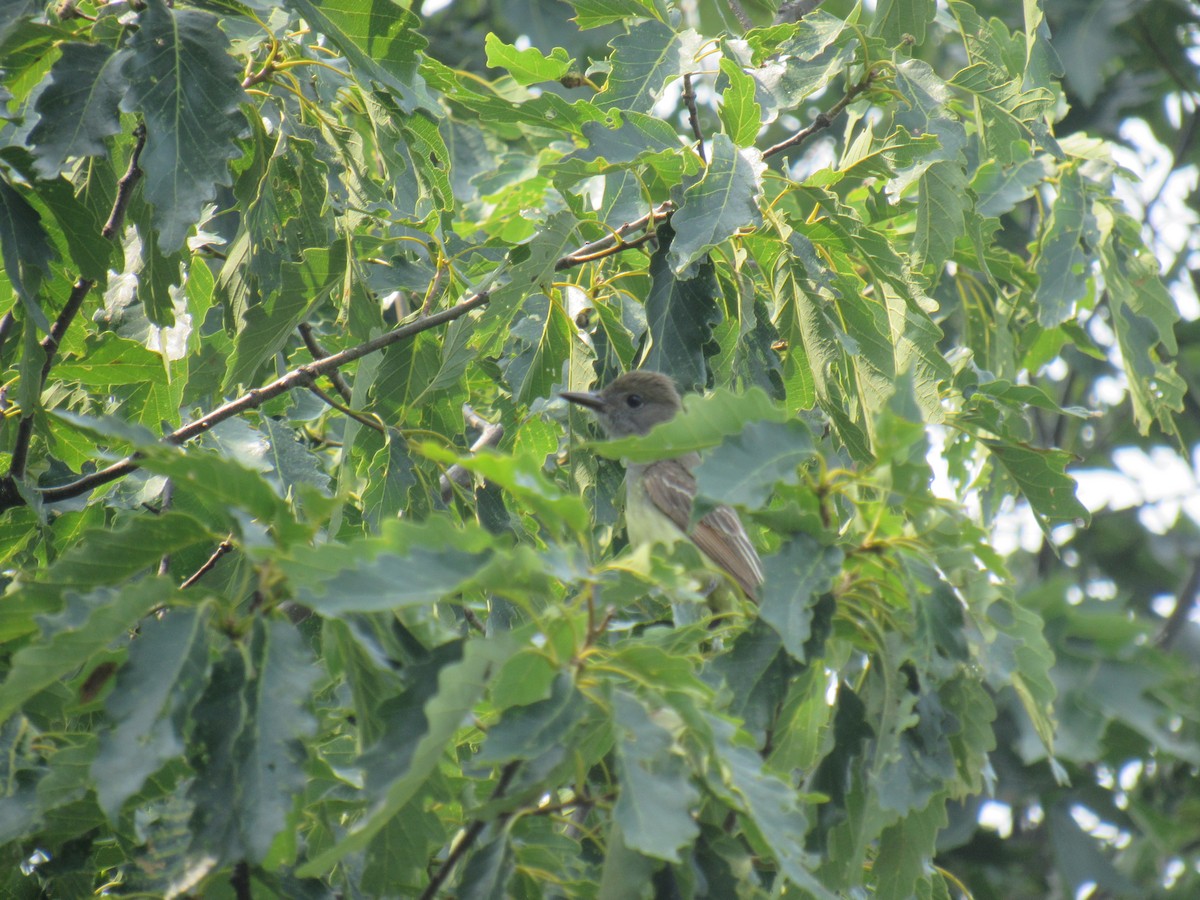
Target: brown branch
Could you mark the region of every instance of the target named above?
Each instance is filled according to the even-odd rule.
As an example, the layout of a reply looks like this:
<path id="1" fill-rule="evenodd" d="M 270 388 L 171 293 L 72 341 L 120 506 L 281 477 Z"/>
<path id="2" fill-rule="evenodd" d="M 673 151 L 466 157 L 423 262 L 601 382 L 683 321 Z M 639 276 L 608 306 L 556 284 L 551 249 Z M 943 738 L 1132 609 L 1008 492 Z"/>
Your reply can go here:
<path id="1" fill-rule="evenodd" d="M 313 328 L 309 323 L 303 322 L 298 325 L 298 330 L 306 347 L 315 361 L 326 358 L 329 354 L 316 338 Z M 346 403 L 350 403 L 352 399 L 351 389 L 338 371 L 329 372 L 329 377 L 336 390 Z"/>
<path id="2" fill-rule="evenodd" d="M 626 223 L 604 237 L 584 245 L 571 253 L 559 259 L 555 266 L 555 271 L 560 271 L 641 245 L 654 237 L 653 229 L 633 241 L 624 241 L 625 235 L 651 226 L 669 217 L 674 210 L 674 205 L 669 201 L 665 201 L 649 213 L 632 222 Z"/>
<path id="3" fill-rule="evenodd" d="M 251 409 L 257 408 L 272 399 L 296 388 L 310 386 L 315 379 L 351 362 L 412 336 L 458 318 L 486 304 L 491 297 L 486 290 L 447 309 L 401 326 L 377 337 L 317 361 L 300 366 L 262 388 L 253 389 L 164 437 L 161 442 L 171 445 L 180 445 L 209 430 L 219 423 Z M 70 483 L 41 490 L 43 501 L 51 503 L 79 496 L 128 474 L 139 467 L 136 454 Z M 6 508 L 0 497 L 0 511 Z"/>
<path id="4" fill-rule="evenodd" d="M 446 859 L 433 876 L 429 884 L 420 896 L 419 900 L 433 900 L 457 863 L 473 845 L 488 823 L 481 819 L 475 819 L 468 827 L 460 840 L 449 853 Z M 492 800 L 500 799 L 504 794 L 520 766 L 519 760 L 506 765 L 502 771 L 498 782 L 491 796 Z M 503 815 L 500 820 L 506 819 L 508 815 Z"/>
<path id="5" fill-rule="evenodd" d="M 11 311 L 5 313 L 3 317 L 0 317 L 0 354 L 3 354 L 3 348 L 8 338 L 10 332 L 15 321 L 15 319 Z"/>
<path id="6" fill-rule="evenodd" d="M 482 432 L 470 448 L 470 453 L 476 453 L 486 447 L 498 444 L 504 433 L 504 425 L 497 423 L 493 424 L 479 418 L 469 406 L 464 405 L 464 413 L 468 421 L 474 420 L 482 424 L 475 427 L 482 427 Z M 471 472 L 460 465 L 454 464 L 440 478 L 441 501 L 448 503 L 453 496 L 455 484 L 465 489 L 470 486 Z"/>
<path id="7" fill-rule="evenodd" d="M 705 154 L 703 133 L 700 128 L 696 103 L 696 96 L 693 85 L 691 73 L 682 75 L 683 89 L 682 98 L 688 111 L 689 124 L 697 141 L 697 151 L 702 161 L 707 162 Z"/>
<path id="8" fill-rule="evenodd" d="M 147 132 L 144 123 L 140 123 L 134 128 L 135 143 L 126 172 L 118 182 L 116 197 L 109 217 L 101 231 L 101 236 L 110 240 L 119 233 L 134 189 L 144 174 L 139 165 L 139 159 L 146 142 Z"/>
<path id="9" fill-rule="evenodd" d="M 1192 568 L 1185 583 L 1176 600 L 1175 607 L 1164 624 L 1156 639 L 1156 645 L 1165 650 L 1171 649 L 1186 625 L 1194 608 L 1200 600 L 1200 558 L 1193 561 Z"/>
<path id="10" fill-rule="evenodd" d="M 773 24 L 786 24 L 796 22 L 820 5 L 823 0 L 787 0 L 779 6 Z"/>
<path id="11" fill-rule="evenodd" d="M 185 590 L 193 586 L 206 574 L 213 569 L 222 557 L 233 550 L 232 534 L 219 544 L 211 556 L 190 576 L 180 585 L 180 590 Z"/>
<path id="12" fill-rule="evenodd" d="M 833 122 L 850 103 L 869 88 L 877 74 L 872 70 L 867 73 L 862 80 L 849 88 L 844 96 L 828 110 L 819 114 L 810 125 L 789 138 L 774 145 L 763 152 L 764 159 L 783 152 L 802 143 L 814 134 L 831 126 Z"/>
<path id="13" fill-rule="evenodd" d="M 62 340 L 81 307 L 88 292 L 94 284 L 93 280 L 80 278 L 75 283 L 66 303 L 40 345 L 45 357 L 35 391 L 30 392 L 31 396 L 40 396 Z M 12 452 L 10 467 L 6 478 L 15 482 L 25 476 L 32 436 L 36 410 L 31 408 L 22 412 Z"/>
<path id="14" fill-rule="evenodd" d="M 446 309 L 411 321 L 375 338 L 296 368 L 263 387 L 255 388 L 163 437 L 161 443 L 178 446 L 206 432 L 221 422 L 248 411 L 298 387 L 311 387 L 317 378 L 336 372 L 340 367 L 398 342 L 456 319 L 488 304 L 491 292 L 484 290 Z M 668 200 L 642 217 L 622 226 L 612 234 L 582 247 L 558 260 L 555 265 L 555 272 L 570 268 L 592 259 L 609 255 L 637 246 L 654 237 L 651 232 L 631 242 L 623 241 L 623 235 L 638 229 L 647 227 L 669 216 L 674 208 Z M 137 470 L 139 455 L 133 454 L 105 468 L 66 484 L 40 489 L 43 502 L 52 503 L 80 496 Z M 25 503 L 12 480 L 0 479 L 0 512 Z"/>
<path id="15" fill-rule="evenodd" d="M 328 405 L 365 426 L 383 435 L 387 435 L 387 429 L 377 421 L 337 401 L 315 384 L 310 384 L 308 390 Z"/>

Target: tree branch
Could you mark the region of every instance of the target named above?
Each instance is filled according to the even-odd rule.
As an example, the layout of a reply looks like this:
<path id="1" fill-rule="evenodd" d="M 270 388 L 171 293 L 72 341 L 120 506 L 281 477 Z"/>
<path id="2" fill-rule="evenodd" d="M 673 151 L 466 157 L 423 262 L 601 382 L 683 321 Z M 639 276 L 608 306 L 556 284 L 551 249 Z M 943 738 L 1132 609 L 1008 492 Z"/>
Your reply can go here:
<path id="1" fill-rule="evenodd" d="M 408 323 L 377 337 L 311 363 L 300 366 L 261 388 L 256 388 L 174 431 L 161 440 L 165 444 L 180 445 L 209 430 L 221 422 L 261 405 L 297 387 L 308 387 L 317 378 L 399 341 L 458 318 L 486 304 L 490 298 L 489 292 L 483 291 L 447 309 Z M 50 503 L 76 497 L 128 474 L 138 468 L 138 455 L 134 454 L 103 469 L 67 484 L 41 490 L 43 501 Z M 0 497 L 0 511 L 6 508 L 4 498 Z"/>
<path id="2" fill-rule="evenodd" d="M 298 325 L 298 330 L 304 343 L 315 361 L 326 358 L 329 354 L 317 339 L 311 325 L 305 321 Z M 352 398 L 351 390 L 339 372 L 335 371 L 329 373 L 329 378 L 338 393 L 346 403 L 350 403 Z"/>
<path id="3" fill-rule="evenodd" d="M 375 338 L 300 366 L 261 388 L 255 388 L 163 437 L 161 443 L 178 446 L 206 432 L 221 422 L 258 407 L 271 400 L 298 387 L 311 387 L 317 378 L 336 372 L 340 367 L 398 342 L 456 319 L 488 304 L 491 292 L 484 290 L 440 312 L 417 318 Z M 644 216 L 615 230 L 612 234 L 579 248 L 555 262 L 555 271 L 561 271 L 591 260 L 614 254 L 646 242 L 653 237 L 652 231 L 631 242 L 624 241 L 624 235 L 642 228 L 646 228 L 668 217 L 674 209 L 673 203 L 666 201 Z M 135 453 L 105 468 L 63 485 L 40 489 L 42 501 L 52 503 L 74 498 L 123 477 L 139 468 L 139 455 Z M 25 502 L 13 484 L 0 479 L 0 512 Z"/>
<path id="4" fill-rule="evenodd" d="M 683 89 L 682 98 L 688 111 L 689 124 L 697 141 L 697 151 L 702 161 L 707 162 L 705 154 L 703 133 L 700 128 L 696 103 L 696 96 L 693 86 L 691 73 L 682 75 Z"/>
<path id="5" fill-rule="evenodd" d="M 488 823 L 480 818 L 472 821 L 457 844 L 451 850 L 446 859 L 433 876 L 429 884 L 420 896 L 419 900 L 433 900 L 455 866 L 475 842 Z M 521 762 L 515 760 L 505 766 L 490 799 L 495 800 L 503 796 L 516 773 Z"/>
<path id="6" fill-rule="evenodd" d="M 109 217 L 101 231 L 101 236 L 110 240 L 119 233 L 134 189 L 143 175 L 139 165 L 140 155 L 145 145 L 147 133 L 144 123 L 140 123 L 134 128 L 135 143 L 126 172 L 118 182 L 116 197 Z"/>
<path id="7" fill-rule="evenodd" d="M 1186 581 L 1177 598 L 1175 606 L 1156 638 L 1156 645 L 1165 650 L 1171 649 L 1186 625 L 1192 612 L 1200 598 L 1200 558 L 1193 561 L 1191 570 Z"/>
<path id="8" fill-rule="evenodd" d="M 45 356 L 36 390 L 36 396 L 40 396 L 53 364 L 58 349 L 71 323 L 79 311 L 88 292 L 94 284 L 92 280 L 80 278 L 75 283 L 66 303 L 51 327 L 50 331 L 40 344 Z M 5 478 L 14 482 L 25 477 L 36 409 L 23 410 L 14 443 L 9 471 Z"/>
<path id="9" fill-rule="evenodd" d="M 233 550 L 232 534 L 219 544 L 211 556 L 190 576 L 180 585 L 180 590 L 185 590 L 193 586 L 206 574 L 213 569 L 221 558 Z"/>
<path id="10" fill-rule="evenodd" d="M 475 420 L 474 424 L 482 429 L 482 433 L 470 447 L 470 453 L 476 453 L 488 446 L 493 446 L 500 441 L 504 433 L 503 425 L 498 423 L 490 423 L 479 418 L 469 406 L 464 405 L 464 413 L 468 421 Z M 460 465 L 454 464 L 442 475 L 439 481 L 442 501 L 448 503 L 453 496 L 455 484 L 465 489 L 470 485 L 471 473 Z"/>
<path id="11" fill-rule="evenodd" d="M 559 259 L 555 266 L 555 271 L 560 271 L 638 246 L 653 238 L 654 232 L 649 227 L 667 218 L 674 212 L 674 205 L 669 201 L 665 201 L 649 213 L 632 222 L 626 223 L 604 237 L 584 245 L 571 253 Z M 647 233 L 632 241 L 624 241 L 625 235 L 646 228 Z"/>
<path id="12" fill-rule="evenodd" d="M 769 158 L 802 143 L 814 134 L 831 126 L 833 122 L 850 103 L 869 88 L 877 73 L 873 70 L 867 73 L 862 80 L 849 88 L 844 96 L 828 110 L 819 114 L 810 125 L 787 139 L 774 145 L 763 152 L 763 158 Z"/>

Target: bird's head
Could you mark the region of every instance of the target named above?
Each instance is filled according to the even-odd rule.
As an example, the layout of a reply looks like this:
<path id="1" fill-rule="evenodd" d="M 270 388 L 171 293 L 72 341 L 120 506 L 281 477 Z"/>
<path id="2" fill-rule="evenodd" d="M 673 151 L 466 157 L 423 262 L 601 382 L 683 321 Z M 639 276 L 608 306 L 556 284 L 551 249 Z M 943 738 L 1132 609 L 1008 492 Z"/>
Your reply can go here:
<path id="1" fill-rule="evenodd" d="M 632 371 L 618 377 L 599 392 L 560 392 L 560 396 L 569 401 L 593 410 L 607 436 L 614 438 L 647 434 L 655 425 L 672 419 L 681 408 L 681 400 L 673 382 L 668 376 L 653 371 Z"/>

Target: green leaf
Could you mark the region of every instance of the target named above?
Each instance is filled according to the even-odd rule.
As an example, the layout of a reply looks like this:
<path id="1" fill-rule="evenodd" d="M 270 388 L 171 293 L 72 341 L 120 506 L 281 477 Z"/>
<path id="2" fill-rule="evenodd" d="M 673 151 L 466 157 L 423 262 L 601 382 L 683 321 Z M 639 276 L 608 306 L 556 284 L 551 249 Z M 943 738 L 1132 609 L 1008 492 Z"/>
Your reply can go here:
<path id="1" fill-rule="evenodd" d="M 1074 481 L 1064 471 L 1071 458 L 1065 451 L 1044 450 L 1015 442 L 985 439 L 981 442 L 987 447 L 996 461 L 1021 489 L 1043 531 L 1048 532 L 1055 523 L 1081 521 L 1085 523 L 1090 520 L 1090 513 L 1076 497 Z"/>
<path id="2" fill-rule="evenodd" d="M 936 0 L 880 0 L 870 27 L 871 33 L 882 36 L 889 44 L 894 45 L 911 38 L 918 44 L 924 41 L 926 26 L 933 21 L 936 11 Z"/>
<path id="3" fill-rule="evenodd" d="M 671 219 L 671 226 L 675 233 L 668 256 L 672 271 L 678 275 L 720 243 L 734 235 L 739 229 L 757 227 L 762 221 L 758 200 L 761 190 L 761 179 L 766 167 L 760 152 L 754 149 L 739 149 L 728 135 L 717 133 L 712 139 L 708 166 L 702 179 L 686 189 L 681 206 Z"/>
<path id="4" fill-rule="evenodd" d="M 655 18 L 640 24 L 630 32 L 612 40 L 612 69 L 604 89 L 596 98 L 597 105 L 604 109 L 630 110 L 647 114 L 651 112 L 668 82 L 691 70 L 700 42 L 700 36 L 690 29 L 678 33 Z"/>
<path id="5" fill-rule="evenodd" d="M 51 263 L 57 259 L 57 253 L 41 223 L 39 214 L 4 178 L 0 178 L 0 254 L 3 258 L 8 279 L 28 311 L 33 323 L 46 334 L 50 329 L 49 322 L 37 301 L 37 294 L 41 278 L 51 274 Z"/>
<path id="6" fill-rule="evenodd" d="M 705 455 L 696 472 L 698 495 L 710 501 L 754 509 L 765 505 L 777 483 L 796 484 L 799 480 L 798 468 L 816 455 L 811 432 L 807 425 L 797 420 L 782 422 L 768 420 L 748 423 L 741 433 L 727 440 Z"/>
<path id="7" fill-rule="evenodd" d="M 140 164 L 145 173 L 143 192 L 154 209 L 154 224 L 159 233 L 157 245 L 166 254 L 181 247 L 190 227 L 199 220 L 204 206 L 215 198 L 217 186 L 232 184 L 228 163 L 241 152 L 234 141 L 246 131 L 246 124 L 239 107 L 247 98 L 240 85 L 241 73 L 238 63 L 229 54 L 229 43 L 213 15 L 190 9 L 172 10 L 161 0 L 148 0 L 146 9 L 138 15 L 138 28 L 128 45 L 128 71 L 139 73 L 131 82 L 121 108 L 143 113 L 148 133 Z"/>
<path id="8" fill-rule="evenodd" d="M 128 55 L 101 44 L 69 43 L 61 44 L 59 58 L 52 68 L 44 90 L 39 94 L 34 107 L 40 119 L 29 135 L 29 146 L 37 160 L 36 167 L 41 178 L 52 179 L 63 173 L 68 158 L 107 155 L 106 139 L 120 132 L 119 104 L 127 89 L 124 68 Z"/>
<path id="9" fill-rule="evenodd" d="M 584 30 L 618 22 L 628 17 L 659 18 L 659 13 L 652 0 L 567 0 L 576 11 L 575 20 L 580 30 Z"/>
<path id="10" fill-rule="evenodd" d="M 79 268 L 79 274 L 84 278 L 104 283 L 108 276 L 108 270 L 114 265 L 113 258 L 116 248 L 113 242 L 102 238 L 103 214 L 97 210 L 97 202 L 92 198 L 78 198 L 71 182 L 62 177 L 40 182 L 38 195 L 53 215 L 66 240 L 66 245 L 72 259 Z"/>
<path id="11" fill-rule="evenodd" d="M 220 540 L 202 524 L 190 515 L 173 511 L 154 517 L 133 517 L 119 526 L 90 529 L 79 536 L 77 542 L 52 565 L 37 573 L 20 587 L 32 597 L 60 597 L 67 591 L 87 592 L 100 585 L 116 585 L 159 563 L 162 557 L 187 548 L 199 542 Z"/>
<path id="12" fill-rule="evenodd" d="M 208 609 L 175 608 L 161 618 L 152 618 L 142 623 L 138 637 L 130 644 L 129 659 L 119 672 L 115 688 L 105 706 L 113 727 L 101 734 L 99 749 L 91 770 L 96 787 L 97 801 L 110 821 L 115 821 L 126 800 L 141 789 L 146 780 L 171 760 L 184 754 L 184 729 L 193 705 L 203 692 L 208 672 Z"/>
<path id="13" fill-rule="evenodd" d="M 1047 328 L 1064 323 L 1074 312 L 1075 305 L 1084 299 L 1091 288 L 1091 262 L 1088 248 L 1096 246 L 1098 239 L 1096 221 L 1086 194 L 1082 176 L 1076 168 L 1062 174 L 1058 185 L 1059 191 L 1052 208 L 1036 259 L 1035 269 L 1039 282 L 1033 300 L 1040 326 Z"/>
<path id="14" fill-rule="evenodd" d="M 511 328 L 500 365 L 515 400 L 527 406 L 538 398 L 550 396 L 553 388 L 561 379 L 564 363 L 570 355 L 573 325 L 560 303 L 539 292 L 528 297 L 522 305 L 516 324 Z"/>
<path id="15" fill-rule="evenodd" d="M 193 740 L 190 762 L 196 772 L 196 777 L 189 787 L 187 797 L 194 806 L 189 827 L 192 834 L 191 853 L 216 859 L 218 863 L 242 858 L 244 837 L 241 828 L 240 782 L 238 746 L 243 732 L 247 727 L 247 679 L 246 658 L 240 647 L 229 646 L 214 664 L 205 690 L 193 707 L 190 715 Z"/>
<path id="16" fill-rule="evenodd" d="M 101 343 L 88 347 L 86 352 L 76 359 L 60 361 L 53 369 L 55 377 L 67 382 L 75 381 L 90 387 L 104 387 L 165 381 L 166 373 L 161 356 L 145 349 L 141 344 L 108 334 Z"/>
<path id="17" fill-rule="evenodd" d="M 873 870 L 876 887 L 875 896 L 881 900 L 910 900 L 917 880 L 926 872 L 935 853 L 938 832 L 948 823 L 945 798 L 934 798 L 924 809 L 906 815 L 895 824 L 884 830 L 880 837 L 879 852 Z"/>
<path id="18" fill-rule="evenodd" d="M 659 226 L 660 246 L 651 258 L 649 270 L 651 285 L 645 304 L 649 342 L 641 367 L 670 374 L 684 391 L 705 387 L 709 382 L 706 361 L 716 350 L 712 330 L 722 319 L 721 310 L 715 299 L 719 290 L 711 261 L 702 261 L 693 277 L 680 279 L 669 263 L 673 233 L 668 226 Z"/>
<path id="19" fill-rule="evenodd" d="M 799 804 L 796 792 L 790 785 L 764 770 L 762 760 L 753 749 L 735 742 L 737 734 L 733 725 L 715 716 L 709 716 L 708 720 L 713 730 L 716 755 L 722 763 L 720 771 L 721 784 L 714 789 L 722 791 L 733 790 L 745 820 L 755 831 L 758 839 L 776 854 L 782 874 L 795 885 L 809 892 L 820 900 L 835 900 L 835 896 L 818 882 L 813 874 L 814 864 L 803 843 L 810 826 Z M 714 780 L 718 774 L 714 772 L 707 777 Z"/>
<path id="20" fill-rule="evenodd" d="M 433 111 L 435 107 L 427 96 L 423 80 L 418 72 L 427 40 L 417 31 L 421 21 L 413 11 L 395 3 L 376 3 L 366 9 L 356 0 L 286 0 L 286 5 L 297 12 L 344 54 L 353 69 L 360 71 L 365 77 L 398 92 L 404 112 L 413 113 L 418 106 Z"/>
<path id="21" fill-rule="evenodd" d="M 835 546 L 823 546 L 807 534 L 796 534 L 779 551 L 765 560 L 763 565 L 765 577 L 759 614 L 779 635 L 789 654 L 799 662 L 806 662 L 805 644 L 810 638 L 813 609 L 820 595 L 829 591 L 841 570 L 844 559 L 843 551 Z"/>
<path id="22" fill-rule="evenodd" d="M 452 737 L 484 692 L 488 684 L 507 659 L 520 645 L 515 635 L 503 633 L 467 642 L 462 661 L 445 666 L 438 674 L 438 692 L 424 706 L 428 727 L 417 743 L 410 764 L 405 773 L 392 782 L 367 816 L 333 847 L 316 856 L 296 869 L 297 876 L 310 877 L 324 873 L 347 854 L 363 849 L 374 835 L 403 808 L 430 775 L 443 756 Z"/>
<path id="23" fill-rule="evenodd" d="M 654 721 L 651 712 L 631 695 L 619 691 L 614 694 L 614 718 L 623 735 L 616 747 L 620 792 L 613 810 L 614 821 L 620 828 L 626 846 L 644 855 L 673 862 L 679 862 L 678 849 L 692 844 L 700 830 L 693 818 L 693 811 L 701 796 L 692 781 L 671 732 Z"/>
<path id="24" fill-rule="evenodd" d="M 551 696 L 528 705 L 509 707 L 498 722 L 489 729 L 486 740 L 475 758 L 480 764 L 492 764 L 531 759 L 544 753 L 548 748 L 569 745 L 568 737 L 588 709 L 588 704 L 575 688 L 571 676 L 561 672 L 553 681 Z"/>
<path id="25" fill-rule="evenodd" d="M 543 519 L 548 526 L 557 530 L 562 525 L 575 534 L 581 534 L 586 530 L 589 520 L 587 509 L 578 496 L 566 494 L 542 473 L 542 460 L 527 456 L 511 456 L 487 449 L 468 457 L 461 457 L 437 445 L 425 444 L 420 451 L 428 457 L 447 464 L 457 464 L 484 477 L 516 498 Z"/>
<path id="26" fill-rule="evenodd" d="M 1056 690 L 1049 673 L 1054 665 L 1054 654 L 1045 637 L 1045 623 L 1038 614 L 1006 597 L 996 597 L 987 605 L 984 617 L 975 619 L 984 636 L 982 659 L 986 676 L 992 687 L 1011 686 L 1020 700 L 1048 754 L 1053 754 L 1055 729 L 1054 706 Z"/>
<path id="27" fill-rule="evenodd" d="M 489 67 L 506 69 L 518 84 L 529 85 L 541 82 L 561 80 L 571 68 L 572 61 L 567 51 L 560 47 L 554 48 L 549 57 L 544 56 L 540 51 L 532 47 L 520 50 L 500 40 L 496 35 L 489 32 L 485 38 L 485 50 Z"/>
<path id="28" fill-rule="evenodd" d="M 8 720 L 29 698 L 73 672 L 124 634 L 137 627 L 142 618 L 153 609 L 168 603 L 175 595 L 174 587 L 165 579 L 151 578 L 120 588 L 98 588 L 84 593 L 68 592 L 66 608 L 60 614 L 42 619 L 44 638 L 24 647 L 15 653 L 0 689 L 0 721 Z M 20 599 L 19 593 L 8 602 Z"/>
<path id="29" fill-rule="evenodd" d="M 1183 411 L 1187 384 L 1177 371 L 1173 359 L 1178 350 L 1174 330 L 1179 320 L 1179 309 L 1160 278 L 1156 257 L 1144 244 L 1138 223 L 1125 213 L 1113 211 L 1107 203 L 1096 209 L 1102 237 L 1100 260 L 1101 271 L 1113 313 L 1111 320 L 1126 371 L 1137 426 L 1140 433 L 1146 435 L 1155 420 L 1164 433 L 1179 437 L 1173 415 Z"/>
<path id="30" fill-rule="evenodd" d="M 485 840 L 470 857 L 464 869 L 457 894 L 463 900 L 504 900 L 509 896 L 508 884 L 515 868 L 515 856 L 509 837 L 508 828 L 502 826 L 490 840 Z"/>
<path id="31" fill-rule="evenodd" d="M 482 328 L 493 341 L 505 335 L 515 312 L 532 294 L 547 292 L 559 261 L 578 241 L 575 235 L 578 222 L 572 214 L 565 210 L 552 214 L 529 242 L 514 248 L 510 255 L 513 260 L 508 282 L 492 291 L 490 301 L 483 314 Z"/>
<path id="32" fill-rule="evenodd" d="M 245 310 L 241 318 L 224 385 L 227 392 L 238 386 L 255 383 L 255 375 L 262 363 L 276 354 L 294 334 L 296 327 L 305 317 L 309 309 L 319 303 L 345 274 L 344 244 L 336 244 L 333 251 L 322 249 L 308 249 L 303 252 L 303 261 L 299 263 L 284 262 L 281 266 L 281 288 L 268 299 Z"/>
<path id="33" fill-rule="evenodd" d="M 465 552 L 449 547 L 438 549 L 416 547 L 403 554 L 382 554 L 369 561 L 355 561 L 343 546 L 304 561 L 303 571 L 309 578 L 298 579 L 300 598 L 321 615 L 335 616 L 353 612 L 373 612 L 434 603 L 457 590 L 474 576 L 487 562 L 487 554 Z M 285 563 L 285 571 L 297 571 Z M 321 573 L 310 581 L 315 572 Z"/>
<path id="34" fill-rule="evenodd" d="M 755 99 L 755 82 L 734 60 L 724 56 L 720 61 L 720 70 L 730 82 L 722 94 L 720 116 L 726 134 L 736 147 L 743 148 L 752 146 L 757 136 L 761 123 L 762 111 Z"/>
<path id="35" fill-rule="evenodd" d="M 303 765 L 306 756 L 303 740 L 316 732 L 316 721 L 307 708 L 311 690 L 321 674 L 301 633 L 290 622 L 276 619 L 265 622 L 257 618 L 250 650 L 251 664 L 256 675 L 247 692 L 247 728 L 242 730 L 235 752 L 238 760 L 240 823 L 245 846 L 253 862 L 265 860 L 277 836 L 289 825 L 295 796 L 303 791 L 307 780 Z"/>

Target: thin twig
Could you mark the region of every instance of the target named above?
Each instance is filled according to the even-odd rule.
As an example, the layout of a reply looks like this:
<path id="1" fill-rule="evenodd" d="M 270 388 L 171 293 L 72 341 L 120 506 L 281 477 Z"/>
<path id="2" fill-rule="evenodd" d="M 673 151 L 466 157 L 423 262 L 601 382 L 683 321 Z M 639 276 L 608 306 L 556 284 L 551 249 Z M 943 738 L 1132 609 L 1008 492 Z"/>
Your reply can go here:
<path id="1" fill-rule="evenodd" d="M 636 220 L 622 225 L 604 237 L 584 245 L 558 260 L 555 266 L 555 271 L 561 271 L 591 260 L 641 244 L 654 235 L 651 226 L 669 217 L 674 210 L 674 205 L 669 201 L 665 201 L 650 212 Z M 644 229 L 649 229 L 647 234 L 633 242 L 624 241 L 625 235 Z"/>
<path id="2" fill-rule="evenodd" d="M 62 340 L 81 307 L 94 282 L 89 279 L 79 278 L 75 283 L 66 303 L 40 345 L 44 355 L 43 363 L 36 391 L 30 394 L 40 396 Z M 10 466 L 7 478 L 15 481 L 23 478 L 26 472 L 36 410 L 32 408 L 22 412 L 13 446 Z"/>
<path id="3" fill-rule="evenodd" d="M 1200 559 L 1196 559 L 1193 563 L 1188 577 L 1176 600 L 1175 607 L 1164 624 L 1156 639 L 1157 646 L 1165 650 L 1171 649 L 1181 633 L 1197 603 L 1200 602 Z"/>
<path id="4" fill-rule="evenodd" d="M 460 840 L 449 853 L 446 859 L 432 877 L 429 884 L 420 896 L 420 900 L 432 900 L 455 866 L 476 841 L 488 823 L 481 819 L 475 819 L 468 827 Z M 521 764 L 518 760 L 506 765 L 502 771 L 498 782 L 491 796 L 492 800 L 500 799 L 506 791 Z M 501 820 L 505 819 L 508 815 L 502 815 Z"/>
<path id="5" fill-rule="evenodd" d="M 109 217 L 101 231 L 101 236 L 110 240 L 119 233 L 134 189 L 144 173 L 139 166 L 139 160 L 147 138 L 145 123 L 139 123 L 134 130 L 135 142 L 126 172 L 118 182 L 116 197 Z"/>
<path id="6" fill-rule="evenodd" d="M 473 420 L 483 423 L 474 427 L 482 427 L 482 432 L 470 448 L 470 453 L 476 453 L 486 447 L 498 444 L 504 433 L 504 425 L 497 423 L 489 423 L 479 418 L 469 406 L 464 405 L 464 416 L 469 421 Z M 440 478 L 441 501 L 448 503 L 453 496 L 455 484 L 464 489 L 469 487 L 471 479 L 471 472 L 458 464 L 454 464 Z"/>
<path id="7" fill-rule="evenodd" d="M 324 391 L 315 384 L 310 384 L 308 390 L 328 405 L 365 426 L 374 430 L 382 435 L 387 435 L 387 429 L 381 423 L 339 402 Z"/>
<path id="8" fill-rule="evenodd" d="M 262 388 L 256 388 L 163 437 L 162 444 L 180 445 L 209 430 L 219 423 L 252 409 L 296 388 L 310 386 L 316 379 L 340 367 L 414 335 L 458 318 L 486 304 L 490 298 L 489 292 L 483 291 L 445 310 L 408 323 L 377 337 L 317 361 L 300 366 Z M 97 487 L 120 478 L 139 468 L 136 453 L 94 473 L 64 485 L 43 489 L 40 494 L 45 502 L 52 503 L 82 495 Z M 0 498 L 0 511 L 6 508 L 4 498 Z"/>
<path id="9" fill-rule="evenodd" d="M 317 339 L 311 325 L 305 321 L 298 325 L 298 330 L 306 346 L 315 361 L 329 356 L 328 352 Z M 332 371 L 328 376 L 339 394 L 347 404 L 352 401 L 352 391 L 339 371 Z"/>
<path id="10" fill-rule="evenodd" d="M 701 132 L 696 104 L 696 97 L 692 80 L 692 74 L 683 74 L 682 80 L 683 86 L 682 98 L 688 111 L 689 124 L 697 141 L 697 151 L 702 161 L 707 162 L 705 153 L 703 133 Z"/>
<path id="11" fill-rule="evenodd" d="M 788 0 L 780 5 L 774 20 L 774 24 L 786 24 L 796 22 L 820 5 L 823 0 Z"/>
<path id="12" fill-rule="evenodd" d="M 802 143 L 814 134 L 829 127 L 841 112 L 862 93 L 867 90 L 875 78 L 877 74 L 872 70 L 859 82 L 849 88 L 844 96 L 828 110 L 819 114 L 810 125 L 787 139 L 774 145 L 763 152 L 763 158 L 769 158 Z"/>
<path id="13" fill-rule="evenodd" d="M 173 506 L 174 481 L 168 477 L 165 483 L 162 496 L 162 502 L 159 510 L 159 514 L 166 512 Z M 159 563 L 158 574 L 164 576 L 169 572 L 171 556 L 168 552 L 161 557 Z"/>
<path id="14" fill-rule="evenodd" d="M 231 534 L 219 544 L 211 556 L 190 576 L 180 585 L 180 590 L 185 590 L 193 586 L 206 574 L 214 568 L 220 559 L 234 549 Z"/>

